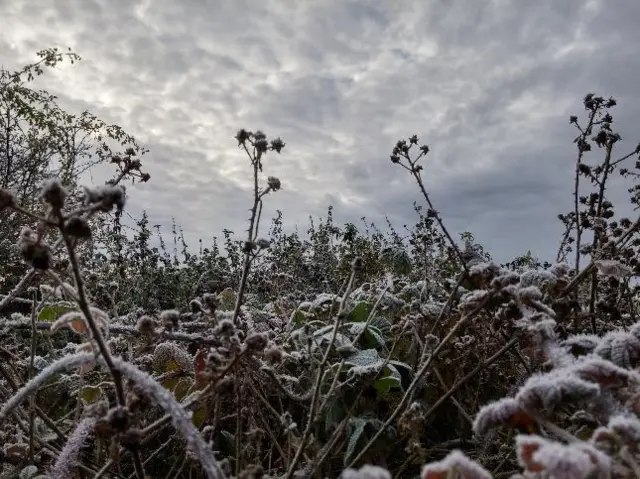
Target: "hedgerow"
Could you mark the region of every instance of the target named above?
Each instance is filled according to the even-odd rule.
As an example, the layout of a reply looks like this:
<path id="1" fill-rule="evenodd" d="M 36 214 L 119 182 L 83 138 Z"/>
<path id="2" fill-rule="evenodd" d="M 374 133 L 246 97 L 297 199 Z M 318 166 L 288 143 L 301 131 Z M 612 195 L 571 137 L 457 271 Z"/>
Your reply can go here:
<path id="1" fill-rule="evenodd" d="M 638 204 L 640 190 L 634 182 L 640 167 L 640 145 L 617 155 L 623 139 L 613 129 L 614 100 L 590 94 L 584 97 L 585 120 L 572 116 L 577 151 L 571 211 L 558 216 L 565 229 L 553 264 L 526 254 L 498 265 L 468 231 L 456 237 L 448 228 L 425 185 L 423 161 L 431 150 L 414 135 L 393 145 L 389 167 L 404 168 L 417 187 L 416 223 L 400 234 L 389 221 L 384 231 L 363 217 L 361 225 L 336 225 L 330 207 L 325 218 L 311 222 L 305 234 L 284 232 L 282 211 L 273 219 L 266 233 L 261 234 L 263 203 L 287 184 L 269 173 L 269 157 L 287 152 L 285 142 L 259 131 L 239 130 L 234 140 L 247 157 L 253 184 L 247 230 L 241 237 L 228 229 L 193 253 L 175 222 L 172 229 L 173 249 L 168 248 L 162 230 L 150 228 L 146 211 L 130 233 L 122 223 L 128 193 L 123 182 L 150 181 L 144 150 L 133 137 L 86 112 L 77 116 L 63 111 L 49 93 L 30 88 L 29 81 L 66 59 L 78 60 L 77 54 L 41 51 L 41 61 L 0 75 L 1 261 L 0 332 L 0 459 L 5 477 L 211 477 L 475 478 L 492 477 L 640 477 L 640 321 L 637 317 L 639 221 L 618 215 L 608 193 L 614 173 L 627 182 L 631 207 Z M 84 185 L 83 173 L 99 163 L 112 165 L 116 173 L 103 185 Z"/>

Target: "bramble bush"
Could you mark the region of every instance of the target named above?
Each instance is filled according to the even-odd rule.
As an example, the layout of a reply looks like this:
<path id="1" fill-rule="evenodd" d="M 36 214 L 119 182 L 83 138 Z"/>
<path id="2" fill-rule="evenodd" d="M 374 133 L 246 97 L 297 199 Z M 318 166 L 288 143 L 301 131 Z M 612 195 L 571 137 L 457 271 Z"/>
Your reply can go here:
<path id="1" fill-rule="evenodd" d="M 262 204 L 282 187 L 280 179 L 268 175 L 269 158 L 286 150 L 284 141 L 259 131 L 239 130 L 234 140 L 247 156 L 253 181 L 247 230 L 242 238 L 227 230 L 193 253 L 174 221 L 170 248 L 159 228 L 152 229 L 146 211 L 130 233 L 123 224 L 127 193 L 124 182 L 150 181 L 142 160 L 147 152 L 119 127 L 107 125 L 88 112 L 76 116 L 63 111 L 47 92 L 30 88 L 32 79 L 65 59 L 80 60 L 77 55 L 52 49 L 40 52 L 41 60 L 17 72 L 0 71 L 0 219 L 0 288 L 0 461 L 4 478 L 87 477 L 342 478 L 640 477 L 640 321 L 637 317 L 639 220 L 619 216 L 607 193 L 614 173 L 628 181 L 631 206 L 639 204 L 640 145 L 621 155 L 614 154 L 623 141 L 613 129 L 614 100 L 590 94 L 584 98 L 585 119 L 571 116 L 577 150 L 572 210 L 558 216 L 565 229 L 553 265 L 527 253 L 500 266 L 467 231 L 456 237 L 448 229 L 424 183 L 423 159 L 431 152 L 415 135 L 397 142 L 390 155 L 391 166 L 405 169 L 417 186 L 422 199 L 414 204 L 416 224 L 399 232 L 388 220 L 384 231 L 363 217 L 362 224 L 335 225 L 332 207 L 320 221 L 311 220 L 306 234 L 284 232 L 282 211 L 272 221 L 266 234 L 260 235 Z M 84 186 L 83 173 L 98 164 L 112 165 L 116 174 L 102 186 Z"/>

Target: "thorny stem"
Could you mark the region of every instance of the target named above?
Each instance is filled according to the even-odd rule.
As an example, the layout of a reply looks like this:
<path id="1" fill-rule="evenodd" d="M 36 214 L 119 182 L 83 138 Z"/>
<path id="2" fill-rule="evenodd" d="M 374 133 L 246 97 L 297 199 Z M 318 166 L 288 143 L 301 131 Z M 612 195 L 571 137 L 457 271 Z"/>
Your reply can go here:
<path id="1" fill-rule="evenodd" d="M 559 299 L 567 295 L 592 271 L 599 259 L 600 254 L 594 253 L 593 258 L 589 264 L 579 272 L 565 288 L 559 295 Z M 621 246 L 633 233 L 637 231 L 640 226 L 640 216 L 625 232 L 616 242 L 615 245 L 617 247 Z"/>
<path id="2" fill-rule="evenodd" d="M 450 244 L 462 267 L 468 273 L 468 268 L 460 250 L 449 233 L 440 215 L 434 207 L 429 195 L 426 190 L 420 171 L 422 167 L 416 163 L 427 153 L 423 150 L 416 158 L 412 160 L 408 152 L 400 152 L 401 156 L 406 159 L 410 166 L 409 167 L 400 162 L 398 164 L 409 171 L 416 181 L 428 205 L 440 227 Z"/>
<path id="3" fill-rule="evenodd" d="M 252 155 L 245 144 L 243 144 L 244 149 L 251 161 L 253 168 L 253 174 L 254 186 L 253 190 L 254 196 L 254 201 L 250 210 L 251 214 L 249 224 L 247 239 L 248 244 L 252 243 L 257 235 L 257 222 L 259 221 L 258 210 L 259 206 L 261 212 L 261 198 L 270 191 L 270 187 L 261 193 L 259 189 L 258 178 L 258 171 L 260 167 L 260 154 L 256 154 L 254 149 L 254 154 Z M 233 322 L 238 327 L 240 310 L 247 284 L 249 272 L 254 255 L 250 248 L 246 248 L 242 274 L 233 314 Z"/>
<path id="4" fill-rule="evenodd" d="M 602 206 L 604 199 L 604 192 L 609 173 L 613 144 L 610 140 L 607 145 L 606 155 L 604 163 L 603 177 L 600 183 L 598 195 L 598 203 L 596 213 L 596 217 L 601 217 L 602 211 Z M 596 319 L 594 314 L 597 283 L 597 276 L 594 272 L 591 277 L 589 308 L 589 313 L 591 316 L 592 333 L 597 335 L 597 330 Z M 599 242 L 599 237 L 597 233 L 593 236 L 592 246 L 592 250 L 595 250 Z"/>
<path id="5" fill-rule="evenodd" d="M 331 339 L 326 349 L 322 360 L 317 369 L 316 381 L 314 385 L 307 425 L 306 426 L 298 447 L 287 472 L 284 479 L 290 479 L 295 471 L 295 468 L 300 460 L 304 451 L 305 447 L 315 421 L 316 409 L 320 394 L 323 372 L 336 339 L 339 328 L 342 323 L 346 301 L 353 287 L 353 283 L 355 278 L 356 268 L 352 266 L 352 269 L 347 286 L 346 290 L 341 300 L 339 309 L 335 317 L 335 324 L 333 330 Z"/>
<path id="6" fill-rule="evenodd" d="M 595 107 L 589 116 L 589 121 L 586 129 L 582 130 L 576 123 L 576 125 L 581 132 L 579 139 L 581 140 L 578 144 L 579 150 L 575 168 L 574 191 L 574 208 L 576 232 L 575 272 L 577 274 L 580 268 L 580 255 L 582 230 L 579 217 L 579 194 L 580 172 L 580 167 L 584 151 L 581 145 L 585 142 L 587 137 L 591 131 L 597 110 Z"/>

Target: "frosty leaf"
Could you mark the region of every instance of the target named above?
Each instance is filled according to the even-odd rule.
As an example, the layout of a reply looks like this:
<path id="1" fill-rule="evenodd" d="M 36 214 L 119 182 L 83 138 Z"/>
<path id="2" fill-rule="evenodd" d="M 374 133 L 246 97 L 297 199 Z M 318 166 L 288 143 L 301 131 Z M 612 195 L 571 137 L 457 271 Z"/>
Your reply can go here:
<path id="1" fill-rule="evenodd" d="M 349 430 L 347 447 L 344 458 L 344 462 L 345 466 L 349 464 L 356 450 L 358 443 L 364 432 L 367 421 L 361 418 L 351 418 L 349 421 Z"/>
<path id="2" fill-rule="evenodd" d="M 349 327 L 349 332 L 353 337 L 354 339 L 360 334 L 366 346 L 375 348 L 383 346 L 385 343 L 384 337 L 381 331 L 376 327 L 371 325 L 367 325 L 363 322 L 351 322 L 344 325 L 348 329 Z"/>
<path id="3" fill-rule="evenodd" d="M 473 426 L 474 432 L 479 436 L 483 436 L 492 429 L 501 426 L 506 426 L 524 429 L 530 429 L 535 425 L 535 421 L 531 416 L 524 412 L 516 400 L 511 398 L 504 398 L 500 400 L 482 407 L 477 414 Z"/>
<path id="4" fill-rule="evenodd" d="M 153 367 L 156 372 L 164 373 L 169 372 L 187 372 L 189 373 L 194 371 L 194 365 L 192 356 L 186 351 L 176 344 L 168 342 L 164 342 L 157 345 L 154 351 L 153 360 Z"/>
<path id="5" fill-rule="evenodd" d="M 561 477 L 569 479 L 582 479 L 597 471 L 608 477 L 610 472 L 610 464 L 605 455 L 585 443 L 574 443 L 567 445 L 548 440 L 536 435 L 520 435 L 515 438 L 519 463 L 530 472 L 543 473 L 551 477 Z"/>
<path id="6" fill-rule="evenodd" d="M 413 380 L 414 374 L 413 370 L 411 366 L 403 362 L 395 360 L 389 360 L 388 365 L 394 366 L 399 373 L 403 381 L 403 383 L 408 384 Z"/>
<path id="7" fill-rule="evenodd" d="M 627 266 L 617 261 L 613 260 L 596 260 L 594 264 L 597 269 L 602 275 L 615 277 L 616 278 L 621 279 L 632 274 L 633 270 Z"/>
<path id="8" fill-rule="evenodd" d="M 529 378 L 516 395 L 516 399 L 525 409 L 533 411 L 543 409 L 550 411 L 563 404 L 569 402 L 585 402 L 593 399 L 600 394 L 600 387 L 596 384 L 591 383 L 572 375 L 571 373 L 565 370 L 555 370 L 548 373 L 535 375 Z"/>
<path id="9" fill-rule="evenodd" d="M 572 368 L 577 376 L 585 380 L 597 383 L 603 388 L 619 388 L 627 385 L 632 376 L 630 371 L 624 369 L 617 366 L 611 362 L 597 357 L 591 357 L 577 363 Z"/>
<path id="10" fill-rule="evenodd" d="M 359 351 L 351 355 L 345 359 L 345 364 L 353 366 L 349 371 L 350 374 L 363 375 L 377 373 L 384 362 L 375 349 L 367 349 L 365 350 Z"/>
<path id="11" fill-rule="evenodd" d="M 425 465 L 422 470 L 420 478 L 425 479 L 446 479 L 453 477 L 464 479 L 491 479 L 491 474 L 480 465 L 468 457 L 459 450 L 452 450 L 445 458 L 440 461 Z"/>
<path id="12" fill-rule="evenodd" d="M 596 348 L 595 353 L 605 359 L 608 359 L 618 366 L 630 369 L 635 366 L 640 358 L 640 339 L 631 333 L 623 331 L 612 331 L 604 336 Z"/>
<path id="13" fill-rule="evenodd" d="M 598 336 L 593 334 L 578 334 L 569 337 L 561 343 L 570 353 L 576 356 L 587 354 L 593 352 L 602 339 Z"/>
<path id="14" fill-rule="evenodd" d="M 383 468 L 377 466 L 369 465 L 363 465 L 359 470 L 351 469 L 347 469 L 341 474 L 340 479 L 392 479 L 390 472 Z"/>
<path id="15" fill-rule="evenodd" d="M 608 428 L 618 434 L 625 442 L 632 443 L 640 443 L 640 420 L 635 416 L 624 414 L 620 414 L 611 418 L 608 424 Z"/>

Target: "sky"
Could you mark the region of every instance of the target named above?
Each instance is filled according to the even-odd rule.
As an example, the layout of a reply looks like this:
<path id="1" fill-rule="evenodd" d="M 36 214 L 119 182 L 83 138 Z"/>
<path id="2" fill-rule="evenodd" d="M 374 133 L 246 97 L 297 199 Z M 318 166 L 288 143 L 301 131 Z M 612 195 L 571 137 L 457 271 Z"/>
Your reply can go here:
<path id="1" fill-rule="evenodd" d="M 398 230 L 417 221 L 412 202 L 424 203 L 409 173 L 388 160 L 396 140 L 415 134 L 432 149 L 423 170 L 427 189 L 453 235 L 469 230 L 497 261 L 507 261 L 528 250 L 545 260 L 554 261 L 563 228 L 556 215 L 571 210 L 576 132 L 567 119 L 573 114 L 585 118 L 582 99 L 587 92 L 617 99 L 614 122 L 623 138 L 619 156 L 634 149 L 640 138 L 636 120 L 640 114 L 640 98 L 637 94 L 640 3 L 636 0 L 536 0 L 377 0 L 289 0 L 0 0 L 0 63 L 9 70 L 37 60 L 36 51 L 50 47 L 70 48 L 83 58 L 78 64 L 65 64 L 46 74 L 42 87 L 59 96 L 61 105 L 76 113 L 89 109 L 107 122 L 120 125 L 150 151 L 144 163 L 152 181 L 129 188 L 128 212 L 136 218 L 146 208 L 151 222 L 169 228 L 174 217 L 192 247 L 229 228 L 242 237 L 251 204 L 251 167 L 233 137 L 238 129 L 263 130 L 269 138 L 281 137 L 287 144 L 281 155 L 267 154 L 263 174 L 279 177 L 283 189 L 264 200 L 262 232 L 277 209 L 282 209 L 285 229 L 306 231 L 309 216 L 321 217 L 332 204 L 337 223 L 353 222 L 359 227 L 363 216 L 384 228 L 386 215 Z M 609 195 L 624 204 L 626 188 L 618 182 Z M 596 162 L 598 151 L 585 160 Z"/>

